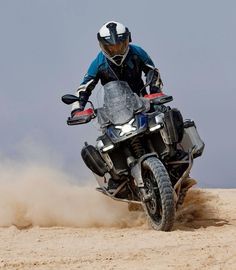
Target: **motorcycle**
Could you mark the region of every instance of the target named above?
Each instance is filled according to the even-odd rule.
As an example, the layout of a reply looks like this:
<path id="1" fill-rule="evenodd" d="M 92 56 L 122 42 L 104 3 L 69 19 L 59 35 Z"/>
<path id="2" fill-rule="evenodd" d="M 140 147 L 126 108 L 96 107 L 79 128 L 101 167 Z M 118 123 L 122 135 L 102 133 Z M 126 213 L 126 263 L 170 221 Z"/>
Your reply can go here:
<path id="1" fill-rule="evenodd" d="M 86 142 L 81 152 L 82 157 L 86 165 L 96 176 L 99 186 L 96 190 L 113 199 L 128 203 L 130 207 L 138 204 L 142 206 L 153 229 L 164 231 L 170 231 L 173 227 L 175 219 L 175 214 L 179 206 L 183 204 L 187 191 L 197 182 L 189 177 L 194 159 L 202 155 L 205 146 L 198 133 L 194 121 L 188 119 L 184 121 L 179 110 L 163 105 L 173 100 L 172 96 L 167 96 L 161 93 L 139 96 L 132 91 L 127 83 L 123 81 L 112 81 L 104 85 L 104 103 L 102 107 L 95 109 L 93 103 L 89 100 L 90 108 L 80 112 L 76 120 L 69 117 L 67 121 L 67 125 L 75 125 L 86 124 L 96 117 L 103 134 L 97 138 L 95 147 Z M 68 94 L 62 97 L 63 103 L 70 104 L 80 99 L 76 96 Z M 151 78 L 147 79 L 146 87 L 150 84 Z"/>

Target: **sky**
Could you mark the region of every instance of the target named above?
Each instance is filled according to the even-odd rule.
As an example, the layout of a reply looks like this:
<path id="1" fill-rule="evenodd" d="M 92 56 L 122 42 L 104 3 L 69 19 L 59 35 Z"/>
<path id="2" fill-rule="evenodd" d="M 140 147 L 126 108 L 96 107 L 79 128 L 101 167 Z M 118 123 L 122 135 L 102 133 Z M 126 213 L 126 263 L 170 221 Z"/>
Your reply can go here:
<path id="1" fill-rule="evenodd" d="M 164 92 L 174 96 L 171 106 L 180 109 L 184 118 L 190 118 L 195 121 L 199 133 L 206 145 L 203 156 L 195 160 L 192 175 L 198 182 L 200 187 L 236 187 L 235 158 L 236 149 L 235 134 L 235 122 L 236 78 L 235 74 L 236 52 L 236 16 L 236 1 L 191 0 L 167 1 L 150 0 L 146 1 L 112 1 L 102 0 L 98 1 L 58 0 L 0 0 L 0 122 L 1 128 L 0 155 L 9 159 L 22 160 L 28 155 L 39 159 L 46 156 L 50 159 L 55 159 L 67 172 L 78 176 L 78 182 L 82 179 L 90 179 L 92 175 L 83 163 L 80 152 L 85 140 L 93 145 L 98 134 L 96 122 L 81 126 L 72 127 L 66 126 L 66 120 L 70 113 L 70 107 L 62 103 L 60 99 L 63 94 L 75 92 L 79 85 L 88 67 L 99 51 L 99 47 L 96 37 L 97 32 L 104 23 L 111 20 L 119 21 L 127 26 L 131 32 L 133 43 L 142 47 L 146 50 L 160 71 L 164 85 Z M 96 103 L 100 88 L 99 86 L 93 91 L 92 100 Z"/>

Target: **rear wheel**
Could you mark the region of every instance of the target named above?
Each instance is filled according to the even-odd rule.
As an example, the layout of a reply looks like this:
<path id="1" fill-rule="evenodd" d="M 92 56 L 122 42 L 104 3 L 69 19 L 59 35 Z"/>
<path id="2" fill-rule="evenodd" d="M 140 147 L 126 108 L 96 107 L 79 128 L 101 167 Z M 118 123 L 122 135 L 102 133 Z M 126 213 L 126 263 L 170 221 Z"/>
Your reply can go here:
<path id="1" fill-rule="evenodd" d="M 144 161 L 142 165 L 142 172 L 143 180 L 145 187 L 145 191 L 150 199 L 144 203 L 144 209 L 149 219 L 151 225 L 155 230 L 168 231 L 172 229 L 174 223 L 175 217 L 175 210 L 174 191 L 171 184 L 169 176 L 164 166 L 158 158 L 154 157 L 150 157 Z"/>

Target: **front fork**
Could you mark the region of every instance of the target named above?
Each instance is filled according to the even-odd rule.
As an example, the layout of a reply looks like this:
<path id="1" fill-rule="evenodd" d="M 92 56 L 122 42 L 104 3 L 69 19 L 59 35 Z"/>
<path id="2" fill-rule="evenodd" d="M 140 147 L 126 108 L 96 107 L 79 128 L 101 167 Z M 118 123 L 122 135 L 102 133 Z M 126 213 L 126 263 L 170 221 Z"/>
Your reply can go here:
<path id="1" fill-rule="evenodd" d="M 150 153 L 144 155 L 137 160 L 135 160 L 133 159 L 133 162 L 130 162 L 132 159 L 131 157 L 127 158 L 128 165 L 130 166 L 131 170 L 131 174 L 134 179 L 136 186 L 138 187 L 141 194 L 141 198 L 142 202 L 146 202 L 150 200 L 151 199 L 151 195 L 146 192 L 145 186 L 143 181 L 142 172 L 142 162 L 148 158 L 151 157 L 157 157 L 158 159 L 158 155 L 155 153 Z"/>
<path id="2" fill-rule="evenodd" d="M 144 155 L 137 160 L 133 159 L 133 163 L 131 157 L 127 158 L 128 165 L 131 167 L 131 174 L 134 179 L 136 185 L 139 189 L 141 193 L 142 197 L 142 201 L 146 202 L 146 201 L 150 200 L 150 195 L 146 193 L 145 186 L 143 181 L 142 172 L 142 162 L 148 158 L 153 156 L 157 158 L 159 156 L 155 153 L 150 153 Z M 180 194 L 182 183 L 188 178 L 189 178 L 190 171 L 192 167 L 193 163 L 193 156 L 195 152 L 195 148 L 194 147 L 190 153 L 189 151 L 189 157 L 187 161 L 174 161 L 167 163 L 170 164 L 174 164 L 172 165 L 181 164 L 188 164 L 188 166 L 180 178 L 174 186 L 174 193 L 176 205 L 177 205 Z M 128 161 L 130 160 L 131 162 Z"/>

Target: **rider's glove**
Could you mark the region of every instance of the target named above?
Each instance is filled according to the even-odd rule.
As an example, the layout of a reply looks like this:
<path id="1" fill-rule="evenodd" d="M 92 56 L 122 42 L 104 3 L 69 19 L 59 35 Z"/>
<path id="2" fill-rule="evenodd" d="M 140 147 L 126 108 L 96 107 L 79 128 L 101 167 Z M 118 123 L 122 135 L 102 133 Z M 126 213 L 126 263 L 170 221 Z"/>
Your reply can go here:
<path id="1" fill-rule="evenodd" d="M 82 91 L 84 92 L 77 92 L 76 95 L 78 96 L 80 100 L 73 103 L 72 105 L 71 116 L 74 117 L 75 113 L 78 112 L 83 111 L 85 107 L 88 100 L 89 96 L 86 92 Z"/>
<path id="2" fill-rule="evenodd" d="M 80 98 L 79 104 L 81 109 L 84 110 L 84 106 L 85 107 L 87 102 L 89 98 L 89 96 L 87 92 L 83 91 L 84 92 L 80 92 L 79 95 L 79 100 Z"/>
<path id="3" fill-rule="evenodd" d="M 150 94 L 159 93 L 161 93 L 162 92 L 160 88 L 161 87 L 154 86 L 150 86 Z"/>
<path id="4" fill-rule="evenodd" d="M 149 77 L 151 76 L 150 88 L 150 94 L 159 93 L 163 92 L 161 91 L 163 86 L 163 85 L 160 75 L 159 70 L 156 68 L 155 68 L 151 70 L 147 73 L 147 81 L 150 80 Z"/>

